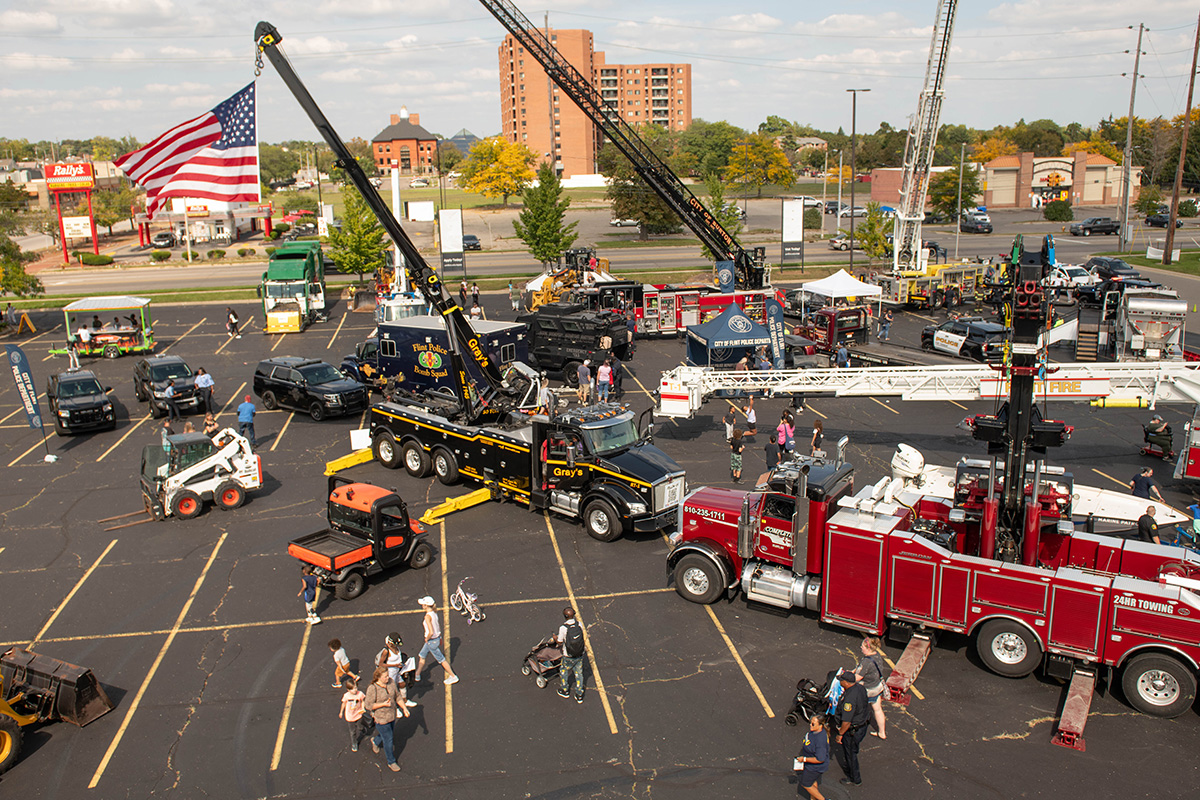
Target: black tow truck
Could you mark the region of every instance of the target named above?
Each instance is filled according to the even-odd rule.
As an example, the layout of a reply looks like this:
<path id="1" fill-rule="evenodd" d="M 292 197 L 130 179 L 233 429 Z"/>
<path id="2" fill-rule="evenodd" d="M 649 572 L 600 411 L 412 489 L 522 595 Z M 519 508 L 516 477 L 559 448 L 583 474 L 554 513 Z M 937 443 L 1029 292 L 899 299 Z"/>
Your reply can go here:
<path id="1" fill-rule="evenodd" d="M 686 475 L 675 461 L 652 444 L 652 427 L 643 435 L 631 411 L 621 405 L 601 404 L 554 417 L 527 413 L 526 407 L 538 375 L 514 362 L 502 371 L 488 353 L 464 312 L 397 221 L 280 50 L 281 35 L 270 23 L 260 22 L 254 34 L 259 54 L 266 55 L 330 147 L 342 168 L 400 251 L 411 284 L 446 321 L 450 387 L 416 391 L 397 390 L 390 401 L 372 406 L 370 428 L 374 457 L 388 468 L 404 467 L 419 477 L 434 472 L 444 484 L 453 484 L 464 476 L 486 484 L 495 498 L 523 502 L 533 511 L 551 511 L 582 520 L 591 536 L 608 542 L 628 531 L 653 531 L 675 526 L 686 487 Z"/>

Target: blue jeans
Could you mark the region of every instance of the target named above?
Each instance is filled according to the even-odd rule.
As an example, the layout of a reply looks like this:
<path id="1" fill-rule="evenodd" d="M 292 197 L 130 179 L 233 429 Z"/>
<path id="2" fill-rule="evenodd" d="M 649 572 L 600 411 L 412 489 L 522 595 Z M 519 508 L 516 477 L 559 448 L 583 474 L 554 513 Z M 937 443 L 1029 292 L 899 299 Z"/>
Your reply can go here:
<path id="1" fill-rule="evenodd" d="M 384 724 L 377 722 L 375 726 L 375 733 L 372 737 L 372 742 L 381 746 L 388 764 L 394 764 L 396 761 L 394 750 L 394 721 Z"/>
<path id="2" fill-rule="evenodd" d="M 607 402 L 610 388 L 610 384 L 606 383 L 599 383 L 597 386 L 597 391 L 600 402 Z"/>
<path id="3" fill-rule="evenodd" d="M 582 697 L 584 693 L 583 656 L 573 658 L 564 655 L 561 662 L 560 671 L 560 693 L 570 693 L 570 675 L 574 675 L 577 696 Z"/>
<path id="4" fill-rule="evenodd" d="M 256 438 L 253 422 L 241 422 L 239 425 L 239 434 L 244 437 L 249 439 L 252 446 L 256 446 Z"/>
<path id="5" fill-rule="evenodd" d="M 885 322 L 881 324 L 880 329 L 879 338 L 885 340 L 890 338 L 890 322 Z"/>

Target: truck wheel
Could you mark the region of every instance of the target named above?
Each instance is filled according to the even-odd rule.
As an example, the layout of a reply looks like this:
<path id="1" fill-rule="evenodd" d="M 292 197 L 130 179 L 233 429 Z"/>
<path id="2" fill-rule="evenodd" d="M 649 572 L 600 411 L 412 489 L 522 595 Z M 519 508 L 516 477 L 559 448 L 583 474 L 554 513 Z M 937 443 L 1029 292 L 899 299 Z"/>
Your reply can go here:
<path id="1" fill-rule="evenodd" d="M 231 510 L 239 508 L 244 502 L 245 498 L 245 492 L 242 486 L 233 481 L 226 481 L 219 485 L 214 493 L 214 499 L 219 509 L 226 510 Z"/>
<path id="2" fill-rule="evenodd" d="M 103 351 L 103 357 L 107 359 L 115 359 L 121 356 L 121 351 L 117 345 L 107 345 Z"/>
<path id="3" fill-rule="evenodd" d="M 156 419 L 164 416 L 167 414 L 167 410 L 165 406 L 158 403 L 151 396 L 149 403 L 149 409 L 151 417 Z"/>
<path id="4" fill-rule="evenodd" d="M 278 408 L 278 403 L 273 391 L 268 390 L 263 393 L 262 398 L 263 405 L 266 410 L 274 410 Z"/>
<path id="5" fill-rule="evenodd" d="M 391 434 L 385 432 L 376 436 L 372 444 L 372 448 L 375 459 L 388 469 L 395 469 L 400 466 L 401 461 L 399 452 L 395 441 Z"/>
<path id="6" fill-rule="evenodd" d="M 414 441 L 408 441 L 403 447 L 403 463 L 408 473 L 412 476 L 418 478 L 424 478 L 429 474 L 431 462 L 429 455 L 420 444 Z"/>
<path id="7" fill-rule="evenodd" d="M 428 566 L 432 563 L 434 556 L 433 548 L 427 542 L 420 542 L 414 549 L 409 559 L 408 564 L 411 569 L 422 569 Z"/>
<path id="8" fill-rule="evenodd" d="M 1085 228 L 1082 233 L 1083 233 L 1083 236 L 1087 237 L 1091 235 L 1091 229 L 1087 229 Z"/>
<path id="9" fill-rule="evenodd" d="M 1122 688 L 1128 702 L 1140 712 L 1155 716 L 1170 718 L 1178 717 L 1191 707 L 1196 697 L 1197 683 L 1194 674 L 1176 659 L 1160 654 L 1148 653 L 1134 657 L 1124 669 L 1122 677 Z"/>
<path id="10" fill-rule="evenodd" d="M 319 422 L 325 419 L 326 414 L 324 406 L 319 402 L 314 401 L 310 406 L 309 411 L 311 418 L 315 421 Z"/>
<path id="11" fill-rule="evenodd" d="M 718 567 L 709 559 L 701 555 L 692 553 L 684 556 L 675 566 L 673 573 L 676 591 L 681 597 L 692 602 L 702 604 L 710 604 L 718 598 L 724 589 Z"/>
<path id="12" fill-rule="evenodd" d="M 459 476 L 459 469 L 454 456 L 444 448 L 438 448 L 433 452 L 432 461 L 433 469 L 439 481 L 445 485 L 452 485 L 458 482 Z"/>
<path id="13" fill-rule="evenodd" d="M 135 380 L 134 385 L 135 396 L 138 401 L 146 401 L 148 397 L 140 381 Z"/>
<path id="14" fill-rule="evenodd" d="M 61 437 L 69 435 L 69 431 L 62 425 L 61 420 L 57 415 L 55 415 L 54 422 L 54 427 L 56 434 Z"/>
<path id="15" fill-rule="evenodd" d="M 336 584 L 334 588 L 336 597 L 341 600 L 351 600 L 361 595 L 365 589 L 366 585 L 365 579 L 361 572 L 352 572 L 342 581 Z"/>
<path id="16" fill-rule="evenodd" d="M 583 516 L 585 528 L 590 536 L 602 542 L 612 542 L 621 536 L 623 532 L 622 520 L 610 503 L 604 500 L 597 499 L 591 502 L 584 510 Z"/>
<path id="17" fill-rule="evenodd" d="M 991 671 L 1006 677 L 1023 677 L 1030 674 L 1041 661 L 1043 653 L 1040 645 L 1032 634 L 1022 626 L 1010 620 L 997 619 L 987 622 L 979 631 L 976 642 L 977 655 Z"/>
<path id="18" fill-rule="evenodd" d="M 179 492 L 172 501 L 172 514 L 181 519 L 190 519 L 198 516 L 202 509 L 203 503 L 199 495 L 192 491 L 184 489 Z"/>
<path id="19" fill-rule="evenodd" d="M 4 773 L 15 764 L 19 757 L 22 746 L 23 736 L 23 731 L 14 719 L 5 715 L 0 715 L 0 774 Z"/>
<path id="20" fill-rule="evenodd" d="M 568 361 L 564 366 L 562 376 L 564 383 L 568 386 L 573 388 L 577 387 L 579 382 L 578 377 L 578 369 L 582 363 L 578 361 Z"/>

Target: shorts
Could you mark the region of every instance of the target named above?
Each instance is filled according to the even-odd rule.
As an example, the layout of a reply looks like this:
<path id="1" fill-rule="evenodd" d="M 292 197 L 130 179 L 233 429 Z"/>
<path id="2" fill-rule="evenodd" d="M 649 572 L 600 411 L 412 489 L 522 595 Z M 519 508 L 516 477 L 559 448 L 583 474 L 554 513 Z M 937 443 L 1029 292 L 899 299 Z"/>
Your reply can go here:
<path id="1" fill-rule="evenodd" d="M 822 777 L 825 772 L 818 772 L 810 767 L 810 765 L 806 765 L 805 769 L 801 771 L 798 777 L 798 782 L 801 787 L 819 786 Z"/>
<path id="2" fill-rule="evenodd" d="M 740 470 L 742 467 L 742 458 L 741 454 L 733 453 L 730 457 L 730 461 L 731 469 L 736 470 Z"/>
<path id="3" fill-rule="evenodd" d="M 440 638 L 426 641 L 421 649 L 419 653 L 419 658 L 423 659 L 431 655 L 438 663 L 443 663 L 447 660 L 440 647 Z"/>

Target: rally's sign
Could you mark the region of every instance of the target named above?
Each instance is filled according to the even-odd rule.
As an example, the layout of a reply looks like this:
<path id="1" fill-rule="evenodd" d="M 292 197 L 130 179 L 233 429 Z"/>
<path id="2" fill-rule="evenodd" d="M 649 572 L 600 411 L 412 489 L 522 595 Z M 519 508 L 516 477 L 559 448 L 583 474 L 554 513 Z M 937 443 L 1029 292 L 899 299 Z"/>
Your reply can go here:
<path id="1" fill-rule="evenodd" d="M 72 217 L 63 217 L 62 220 L 64 235 L 68 238 L 90 238 L 93 234 L 92 222 L 90 217 L 86 216 L 76 216 Z"/>
<path id="2" fill-rule="evenodd" d="M 59 163 L 46 165 L 45 176 L 47 187 L 50 191 L 74 191 L 93 188 L 95 184 L 95 178 L 92 163 Z"/>

